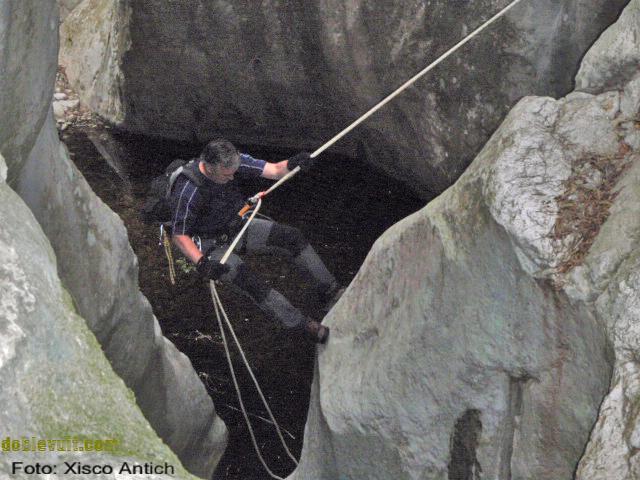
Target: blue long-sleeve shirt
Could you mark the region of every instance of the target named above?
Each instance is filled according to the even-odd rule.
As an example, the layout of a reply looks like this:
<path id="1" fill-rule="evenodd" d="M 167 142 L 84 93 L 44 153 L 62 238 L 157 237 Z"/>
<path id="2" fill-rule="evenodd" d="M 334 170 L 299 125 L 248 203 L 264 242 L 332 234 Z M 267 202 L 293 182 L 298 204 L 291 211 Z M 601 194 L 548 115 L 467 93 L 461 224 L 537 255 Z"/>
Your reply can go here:
<path id="1" fill-rule="evenodd" d="M 177 235 L 199 235 L 205 237 L 214 235 L 224 231 L 229 223 L 244 205 L 244 198 L 237 186 L 235 179 L 225 184 L 215 183 L 200 172 L 197 160 L 192 167 L 201 181 L 199 187 L 185 175 L 180 175 L 176 180 L 172 188 L 170 199 L 170 203 L 172 207 L 172 234 Z M 264 172 L 265 160 L 256 159 L 247 154 L 240 154 L 240 165 L 235 175 L 239 177 L 258 177 Z"/>

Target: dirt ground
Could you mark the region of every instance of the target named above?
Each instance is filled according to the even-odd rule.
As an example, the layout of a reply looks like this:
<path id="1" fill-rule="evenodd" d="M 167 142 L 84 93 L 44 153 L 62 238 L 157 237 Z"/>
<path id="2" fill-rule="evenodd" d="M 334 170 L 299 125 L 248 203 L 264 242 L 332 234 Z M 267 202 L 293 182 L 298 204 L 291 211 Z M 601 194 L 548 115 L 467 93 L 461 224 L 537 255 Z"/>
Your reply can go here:
<path id="1" fill-rule="evenodd" d="M 130 242 L 139 259 L 139 280 L 141 290 L 150 301 L 164 333 L 191 361 L 230 432 L 229 445 L 214 475 L 213 479 L 268 479 L 252 448 L 231 380 L 207 285 L 193 272 L 188 273 L 177 267 L 177 285 L 169 284 L 167 261 L 162 248 L 158 244 L 158 229 L 141 222 L 138 215 L 149 181 L 174 159 L 194 156 L 201 147 L 120 134 L 106 130 L 109 146 L 117 145 L 120 177 L 105 161 L 88 137 L 96 134 L 95 127 L 70 125 L 61 132 L 61 138 L 68 147 L 72 158 L 94 190 L 122 219 L 128 231 Z M 355 275 L 374 241 L 393 223 L 422 207 L 426 202 L 417 198 L 401 184 L 388 178 L 357 160 L 325 154 L 320 159 L 320 164 L 307 174 L 299 175 L 274 193 L 264 202 L 262 212 L 277 220 L 300 228 L 341 283 L 347 285 Z M 315 346 L 271 321 L 246 298 L 222 284 L 219 290 L 223 303 L 275 416 L 294 455 L 300 456 L 308 406 L 315 354 Z M 272 426 L 259 417 L 268 418 L 238 355 L 234 350 L 232 356 L 247 407 L 263 454 L 270 468 L 279 476 L 288 476 L 295 467 L 283 450 Z M 263 256 L 246 258 L 248 264 L 309 316 L 317 318 L 319 303 L 306 278 L 283 259 Z M 276 161 L 296 152 L 279 152 L 244 146 L 241 150 L 260 158 Z M 270 182 L 260 180 L 242 186 L 247 196 L 263 189 Z"/>

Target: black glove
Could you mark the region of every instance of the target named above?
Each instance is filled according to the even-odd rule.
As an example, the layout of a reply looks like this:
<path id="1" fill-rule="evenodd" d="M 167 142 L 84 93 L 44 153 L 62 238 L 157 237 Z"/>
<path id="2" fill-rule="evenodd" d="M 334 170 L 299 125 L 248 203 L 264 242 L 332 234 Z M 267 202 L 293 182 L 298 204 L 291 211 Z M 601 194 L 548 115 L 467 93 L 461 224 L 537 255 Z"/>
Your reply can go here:
<path id="1" fill-rule="evenodd" d="M 305 171 L 312 167 L 315 162 L 315 158 L 311 158 L 310 154 L 307 152 L 300 152 L 289 159 L 287 166 L 288 170 L 291 171 L 298 166 L 300 167 L 301 171 Z"/>
<path id="2" fill-rule="evenodd" d="M 211 259 L 204 255 L 196 264 L 196 268 L 199 274 L 206 278 L 212 280 L 216 280 L 226 273 L 230 271 L 230 267 L 228 265 L 219 263 L 219 262 Z"/>

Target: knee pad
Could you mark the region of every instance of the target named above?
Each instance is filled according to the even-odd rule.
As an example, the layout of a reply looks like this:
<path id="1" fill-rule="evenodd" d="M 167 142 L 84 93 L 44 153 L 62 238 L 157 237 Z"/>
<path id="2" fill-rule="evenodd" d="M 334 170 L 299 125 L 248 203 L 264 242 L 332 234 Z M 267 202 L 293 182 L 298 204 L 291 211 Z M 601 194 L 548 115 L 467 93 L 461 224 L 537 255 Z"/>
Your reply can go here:
<path id="1" fill-rule="evenodd" d="M 297 257 L 306 247 L 308 244 L 304 236 L 298 228 L 292 227 L 285 225 L 276 224 L 272 228 L 267 241 L 267 245 L 283 248 L 291 253 L 293 257 Z"/>
<path id="2" fill-rule="evenodd" d="M 258 275 L 253 272 L 243 263 L 237 266 L 235 277 L 232 279 L 234 284 L 252 297 L 256 303 L 260 304 L 266 298 L 271 287 L 266 284 Z"/>

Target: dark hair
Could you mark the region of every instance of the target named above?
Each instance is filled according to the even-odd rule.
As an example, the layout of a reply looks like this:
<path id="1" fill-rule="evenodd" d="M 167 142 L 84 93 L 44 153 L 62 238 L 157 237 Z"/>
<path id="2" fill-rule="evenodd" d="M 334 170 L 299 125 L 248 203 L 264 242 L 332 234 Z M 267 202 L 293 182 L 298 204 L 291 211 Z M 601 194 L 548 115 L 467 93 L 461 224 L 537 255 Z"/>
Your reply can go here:
<path id="1" fill-rule="evenodd" d="M 201 160 L 211 165 L 221 164 L 223 167 L 227 168 L 238 165 L 240 160 L 238 151 L 230 142 L 224 139 L 215 139 L 208 143 L 201 152 L 200 159 Z"/>

